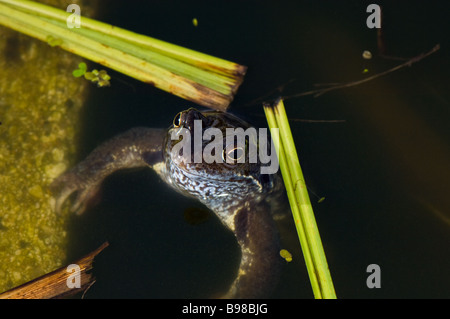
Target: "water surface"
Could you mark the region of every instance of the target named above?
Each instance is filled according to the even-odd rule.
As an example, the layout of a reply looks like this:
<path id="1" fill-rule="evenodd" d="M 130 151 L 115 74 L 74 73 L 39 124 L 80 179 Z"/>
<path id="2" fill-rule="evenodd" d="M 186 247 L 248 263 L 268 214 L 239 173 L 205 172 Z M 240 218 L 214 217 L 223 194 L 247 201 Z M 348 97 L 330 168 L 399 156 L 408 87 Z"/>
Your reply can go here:
<path id="1" fill-rule="evenodd" d="M 390 55 L 409 58 L 429 50 L 439 42 L 442 47 L 439 52 L 412 66 L 357 87 L 335 91 L 316 98 L 311 96 L 285 100 L 286 106 L 307 183 L 312 191 L 327 198 L 314 208 L 338 298 L 358 298 L 449 297 L 450 189 L 449 66 L 448 41 L 449 37 L 448 4 L 443 1 L 397 1 L 384 4 L 386 44 Z M 247 105 L 252 101 L 286 84 L 280 94 L 287 96 L 314 88 L 314 84 L 355 81 L 390 68 L 403 62 L 379 58 L 377 54 L 376 31 L 366 28 L 366 6 L 359 1 L 299 1 L 295 2 L 215 1 L 214 5 L 199 1 L 179 2 L 153 1 L 105 1 L 102 19 L 110 23 L 249 66 L 247 76 L 230 110 L 257 125 L 266 127 L 261 104 Z M 112 245 L 98 257 L 95 268 L 98 280 L 85 297 L 90 298 L 124 297 L 155 298 L 207 297 L 229 285 L 238 266 L 239 250 L 232 235 L 214 218 L 193 226 L 183 218 L 183 211 L 200 205 L 173 192 L 148 170 L 112 175 L 105 183 L 102 202 L 82 217 L 73 217 L 71 223 L 71 254 L 77 257 L 95 248 L 107 239 Z M 86 107 L 79 157 L 83 158 L 99 143 L 134 126 L 168 127 L 176 113 L 193 104 L 112 72 L 112 88 L 94 90 Z M 304 263 L 295 242 L 287 243 L 294 255 L 294 261 L 286 266 L 274 298 L 311 298 L 312 294 Z M 378 264 L 381 269 L 381 289 L 369 289 L 366 285 L 368 264 Z M 338 123 L 316 123 L 300 121 L 305 120 L 344 120 Z M 363 50 L 370 50 L 374 56 L 370 61 L 362 58 Z M 197 18 L 198 26 L 193 25 L 192 18 Z"/>

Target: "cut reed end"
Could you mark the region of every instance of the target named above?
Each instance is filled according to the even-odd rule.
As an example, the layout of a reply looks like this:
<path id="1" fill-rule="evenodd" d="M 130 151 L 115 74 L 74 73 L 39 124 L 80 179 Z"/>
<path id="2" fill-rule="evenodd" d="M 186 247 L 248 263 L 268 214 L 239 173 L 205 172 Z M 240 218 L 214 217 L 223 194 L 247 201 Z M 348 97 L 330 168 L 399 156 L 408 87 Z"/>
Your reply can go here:
<path id="1" fill-rule="evenodd" d="M 81 28 L 70 29 L 66 27 L 66 18 L 71 14 L 62 10 L 32 1 L 24 1 L 0 0 L 0 24 L 51 44 L 144 82 L 205 107 L 226 111 L 243 81 L 247 67 L 242 65 L 175 45 L 100 22 L 86 17 L 82 17 Z M 57 41 L 48 42 L 49 38 Z"/>

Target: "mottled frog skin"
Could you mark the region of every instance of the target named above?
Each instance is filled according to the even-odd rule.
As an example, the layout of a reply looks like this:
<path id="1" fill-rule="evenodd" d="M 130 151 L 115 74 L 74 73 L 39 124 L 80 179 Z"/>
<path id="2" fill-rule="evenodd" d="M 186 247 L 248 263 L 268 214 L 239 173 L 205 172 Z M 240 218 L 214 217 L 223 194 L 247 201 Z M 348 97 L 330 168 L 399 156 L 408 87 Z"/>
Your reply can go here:
<path id="1" fill-rule="evenodd" d="M 279 256 L 279 243 L 278 234 L 272 217 L 274 204 L 281 191 L 280 177 L 276 174 L 260 174 L 260 163 L 249 163 L 248 156 L 244 162 L 200 163 L 179 161 L 180 154 L 172 149 L 180 141 L 171 139 L 172 132 L 181 128 L 187 129 L 194 136 L 194 120 L 202 120 L 202 130 L 214 127 L 220 129 L 223 133 L 225 150 L 225 129 L 240 127 L 245 130 L 249 124 L 227 113 L 213 111 L 201 112 L 192 108 L 177 114 L 170 129 L 134 128 L 111 139 L 98 147 L 83 161 L 54 181 L 52 187 L 56 195 L 56 212 L 61 211 L 63 205 L 71 194 L 76 192 L 76 197 L 72 203 L 71 211 L 80 214 L 84 212 L 97 193 L 104 179 L 117 170 L 136 167 L 149 167 L 155 170 L 164 181 L 176 190 L 187 196 L 194 197 L 214 212 L 227 228 L 234 232 L 242 253 L 241 261 L 235 279 L 230 288 L 222 297 L 227 298 L 255 298 L 268 297 L 277 282 L 281 260 Z M 202 150 L 208 143 L 203 142 Z"/>

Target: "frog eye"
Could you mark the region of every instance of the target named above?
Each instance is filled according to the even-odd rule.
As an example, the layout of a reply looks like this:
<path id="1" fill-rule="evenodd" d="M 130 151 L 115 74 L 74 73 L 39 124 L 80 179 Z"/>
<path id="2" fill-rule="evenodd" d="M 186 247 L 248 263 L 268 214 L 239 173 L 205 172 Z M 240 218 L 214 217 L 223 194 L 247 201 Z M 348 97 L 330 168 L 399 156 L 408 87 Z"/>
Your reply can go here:
<path id="1" fill-rule="evenodd" d="M 244 149 L 241 147 L 236 147 L 229 150 L 224 150 L 222 155 L 223 161 L 229 164 L 235 164 L 241 159 L 242 159 L 245 153 Z"/>
<path id="2" fill-rule="evenodd" d="M 177 128 L 181 126 L 182 122 L 181 116 L 182 118 L 182 112 L 180 112 L 174 117 L 173 122 L 173 126 Z"/>

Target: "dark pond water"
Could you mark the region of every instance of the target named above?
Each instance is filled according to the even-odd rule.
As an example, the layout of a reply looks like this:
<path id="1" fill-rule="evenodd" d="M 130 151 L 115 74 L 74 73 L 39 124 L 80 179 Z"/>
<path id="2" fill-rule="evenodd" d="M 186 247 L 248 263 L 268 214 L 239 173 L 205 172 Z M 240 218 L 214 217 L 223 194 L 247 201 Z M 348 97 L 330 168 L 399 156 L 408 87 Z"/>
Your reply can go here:
<path id="1" fill-rule="evenodd" d="M 414 65 L 358 86 L 334 91 L 318 97 L 287 98 L 285 103 L 307 183 L 313 192 L 327 199 L 314 207 L 337 295 L 341 298 L 383 298 L 450 297 L 450 125 L 449 5 L 447 1 L 390 1 L 383 4 L 386 53 L 392 56 L 410 58 L 430 50 L 440 42 L 441 50 Z M 288 96 L 312 89 L 315 84 L 356 81 L 394 67 L 404 61 L 384 59 L 378 56 L 376 31 L 366 27 L 366 3 L 359 1 L 203 1 L 103 1 L 100 9 L 101 19 L 116 25 L 246 65 L 250 68 L 230 111 L 262 127 L 266 125 L 261 103 L 249 105 L 254 100 L 282 87 L 281 95 Z M 71 218 L 71 257 L 76 258 L 94 249 L 108 239 L 110 246 L 97 259 L 95 271 L 98 281 L 89 291 L 85 298 L 204 298 L 227 287 L 232 280 L 239 261 L 239 249 L 232 235 L 214 217 L 194 226 L 183 218 L 184 211 L 201 205 L 172 192 L 149 169 L 113 175 L 105 182 L 102 202 L 83 216 Z M 112 87 L 92 90 L 84 116 L 79 158 L 86 156 L 95 146 L 116 134 L 135 126 L 168 127 L 177 112 L 195 105 L 112 72 Z M 273 298 L 313 298 L 302 255 L 295 240 L 285 244 L 294 253 L 294 261 L 286 266 Z M 375 263 L 381 268 L 381 289 L 368 289 L 366 267 Z M 367 61 L 361 57 L 364 50 L 372 51 L 373 58 Z M 306 122 L 302 120 L 342 121 L 344 122 Z M 193 26 L 192 18 L 198 19 L 198 27 Z"/>

